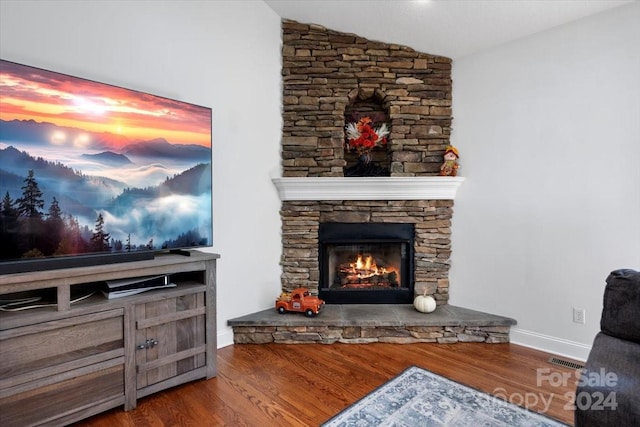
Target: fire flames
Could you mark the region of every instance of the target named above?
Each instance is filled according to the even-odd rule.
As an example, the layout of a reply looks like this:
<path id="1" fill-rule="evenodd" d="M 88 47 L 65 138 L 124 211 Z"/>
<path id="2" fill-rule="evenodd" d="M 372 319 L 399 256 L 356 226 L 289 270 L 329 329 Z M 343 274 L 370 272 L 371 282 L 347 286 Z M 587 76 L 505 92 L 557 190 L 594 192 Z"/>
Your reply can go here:
<path id="1" fill-rule="evenodd" d="M 390 266 L 378 266 L 372 256 L 359 254 L 354 262 L 341 264 L 339 271 L 340 282 L 343 287 L 369 287 L 373 286 L 388 287 L 394 287 L 399 285 L 399 272 L 397 268 Z"/>
<path id="2" fill-rule="evenodd" d="M 358 255 L 357 260 L 353 263 L 349 264 L 352 270 L 352 273 L 357 274 L 359 278 L 369 278 L 375 275 L 384 274 L 390 272 L 384 267 L 378 268 L 374 260 L 371 256 L 367 256 L 363 259 L 363 255 Z"/>

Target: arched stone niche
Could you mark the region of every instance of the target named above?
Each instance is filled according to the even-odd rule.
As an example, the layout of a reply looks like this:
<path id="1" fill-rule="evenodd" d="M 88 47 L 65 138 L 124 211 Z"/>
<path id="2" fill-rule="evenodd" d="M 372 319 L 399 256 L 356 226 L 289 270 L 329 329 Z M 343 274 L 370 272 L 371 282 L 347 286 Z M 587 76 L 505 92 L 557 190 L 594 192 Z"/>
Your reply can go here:
<path id="1" fill-rule="evenodd" d="M 344 116 L 345 127 L 350 123 L 357 123 L 362 117 L 369 117 L 373 128 L 378 129 L 384 124 L 390 132 L 391 128 L 389 117 L 389 106 L 385 99 L 383 90 L 368 88 L 353 89 L 348 95 L 349 103 L 345 108 Z M 390 169 L 391 157 L 389 147 L 391 143 L 389 136 L 386 137 L 386 143 L 376 147 L 371 151 L 370 162 L 364 164 L 359 153 L 354 148 L 350 147 L 348 137 L 345 131 L 344 152 L 344 159 L 346 163 L 344 167 L 344 176 L 390 176 Z"/>

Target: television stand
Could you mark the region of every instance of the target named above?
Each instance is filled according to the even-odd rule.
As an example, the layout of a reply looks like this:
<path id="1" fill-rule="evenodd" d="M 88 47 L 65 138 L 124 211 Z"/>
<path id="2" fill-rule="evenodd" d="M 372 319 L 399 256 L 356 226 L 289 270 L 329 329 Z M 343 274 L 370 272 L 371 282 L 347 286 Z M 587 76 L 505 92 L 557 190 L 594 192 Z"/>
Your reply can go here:
<path id="1" fill-rule="evenodd" d="M 172 249 L 168 252 L 171 254 L 174 254 L 188 257 L 191 256 L 191 251 L 180 249 Z"/>
<path id="2" fill-rule="evenodd" d="M 0 426 L 11 427 L 50 425 L 68 425 L 112 408 L 134 409 L 139 398 L 194 380 L 216 376 L 216 262 L 220 255 L 193 251 L 189 257 L 161 252 L 151 260 L 23 273 L 0 275 L 0 299 L 13 299 L 45 294 L 52 298 L 52 305 L 19 311 L 0 311 Z M 165 275 L 175 287 L 152 290 L 139 294 L 109 299 L 101 293 L 105 281 L 138 278 Z"/>

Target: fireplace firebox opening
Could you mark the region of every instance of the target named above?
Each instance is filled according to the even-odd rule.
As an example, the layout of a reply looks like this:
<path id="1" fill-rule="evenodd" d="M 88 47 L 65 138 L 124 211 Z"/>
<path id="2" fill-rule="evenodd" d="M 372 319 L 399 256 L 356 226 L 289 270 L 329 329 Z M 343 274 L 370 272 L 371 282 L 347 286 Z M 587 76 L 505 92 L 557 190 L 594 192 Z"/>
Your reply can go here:
<path id="1" fill-rule="evenodd" d="M 412 303 L 414 296 L 414 228 L 413 224 L 381 223 L 320 223 L 319 228 L 319 257 L 320 273 L 319 296 L 329 304 L 349 304 L 356 303 L 367 304 L 394 304 Z"/>

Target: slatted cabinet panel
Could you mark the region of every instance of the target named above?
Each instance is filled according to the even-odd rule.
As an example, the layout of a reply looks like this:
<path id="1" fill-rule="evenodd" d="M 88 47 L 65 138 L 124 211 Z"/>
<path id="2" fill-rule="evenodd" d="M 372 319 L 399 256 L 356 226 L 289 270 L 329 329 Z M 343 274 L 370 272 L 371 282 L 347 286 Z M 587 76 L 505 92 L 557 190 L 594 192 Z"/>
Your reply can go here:
<path id="1" fill-rule="evenodd" d="M 136 386 L 139 391 L 138 396 L 146 395 L 144 389 L 156 384 L 155 390 L 164 382 L 199 369 L 204 369 L 206 361 L 205 310 L 205 292 L 198 292 L 172 298 L 136 305 L 135 309 L 136 325 Z"/>

